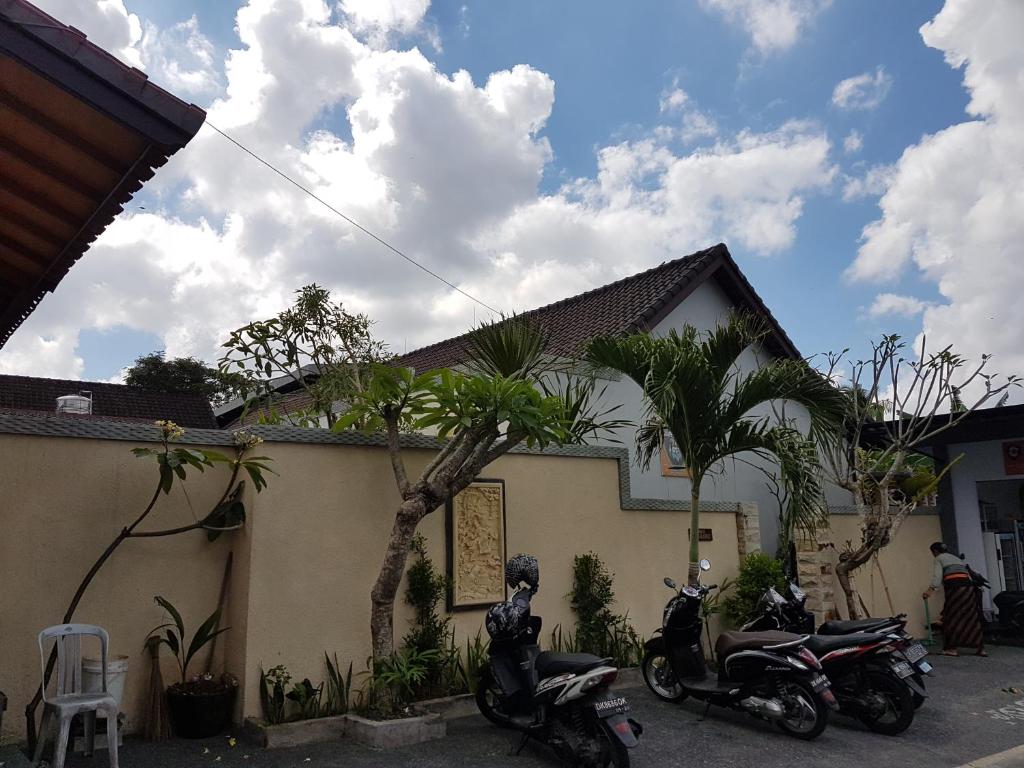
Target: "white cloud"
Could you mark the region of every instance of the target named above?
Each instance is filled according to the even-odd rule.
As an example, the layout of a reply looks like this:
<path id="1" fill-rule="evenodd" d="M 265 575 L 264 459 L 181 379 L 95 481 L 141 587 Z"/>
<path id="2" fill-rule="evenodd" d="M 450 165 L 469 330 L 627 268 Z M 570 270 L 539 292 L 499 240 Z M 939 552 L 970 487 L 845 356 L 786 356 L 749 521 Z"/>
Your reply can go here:
<path id="1" fill-rule="evenodd" d="M 662 128 L 669 128 L 669 133 L 676 136 L 685 143 L 691 143 L 699 139 L 718 136 L 718 126 L 712 117 L 695 106 L 688 94 L 675 81 L 672 87 L 662 93 L 659 103 L 660 113 L 680 116 L 681 120 L 678 129 L 664 126 Z"/>
<path id="2" fill-rule="evenodd" d="M 892 315 L 896 315 L 908 317 L 920 314 L 931 304 L 915 297 L 887 293 L 883 293 L 876 296 L 868 311 L 870 316 L 877 317 Z"/>
<path id="3" fill-rule="evenodd" d="M 846 273 L 854 280 L 893 281 L 912 266 L 920 278 L 935 284 L 946 302 L 925 310 L 921 326 L 934 349 L 953 343 L 959 350 L 976 358 L 983 353 L 995 353 L 992 369 L 1010 373 L 1024 373 L 1024 355 L 1015 308 L 1024 289 L 1024 184 L 1024 100 L 1020 96 L 1024 75 L 1024 50 L 1019 43 L 1019 30 L 1024 28 L 1024 4 L 1011 0 L 976 3 L 966 0 L 948 0 L 937 16 L 920 30 L 927 45 L 942 51 L 949 65 L 964 69 L 964 83 L 971 97 L 967 111 L 975 118 L 949 127 L 907 148 L 897 163 L 894 176 L 880 202 L 881 216 L 865 228 L 859 254 Z"/>
<path id="4" fill-rule="evenodd" d="M 842 80 L 835 86 L 832 96 L 832 103 L 839 108 L 849 110 L 871 110 L 877 108 L 887 96 L 891 88 L 893 79 L 880 65 L 873 74 L 867 72 Z"/>
<path id="5" fill-rule="evenodd" d="M 554 107 L 555 84 L 547 74 L 521 64 L 475 83 L 467 72 L 445 75 L 420 50 L 378 50 L 318 0 L 252 0 L 237 13 L 238 46 L 212 68 L 225 73 L 209 119 L 353 218 L 483 301 L 504 310 L 529 308 L 603 283 L 724 239 L 739 253 L 773 254 L 792 244 L 805 197 L 828 190 L 836 174 L 824 130 L 816 124 L 790 121 L 773 131 L 716 137 L 711 145 L 689 152 L 670 148 L 677 134 L 602 147 L 596 177 L 573 180 L 552 194 L 539 194 L 540 180 L 554 153 L 541 132 Z M 74 377 L 83 369 L 75 351 L 79 329 L 126 326 L 158 334 L 171 355 L 195 355 L 213 362 L 226 331 L 283 308 L 294 289 L 313 280 L 334 290 L 351 307 L 378 319 L 377 333 L 400 351 L 463 331 L 484 311 L 401 260 L 205 128 L 146 187 L 159 201 L 151 211 L 122 214 L 0 352 L 0 370 Z"/>
<path id="6" fill-rule="evenodd" d="M 722 13 L 730 22 L 742 27 L 750 37 L 753 47 L 762 55 L 786 50 L 793 46 L 819 13 L 831 4 L 831 0 L 700 0 L 703 7 Z"/>
<path id="7" fill-rule="evenodd" d="M 859 200 L 869 197 L 876 197 L 881 195 L 887 190 L 895 175 L 895 167 L 891 165 L 875 165 L 867 169 L 863 176 L 857 177 L 846 176 L 842 192 L 842 200 L 849 202 Z"/>
<path id="8" fill-rule="evenodd" d="M 843 145 L 845 153 L 855 153 L 860 151 L 863 146 L 863 137 L 858 131 L 853 130 L 843 139 Z"/>
<path id="9" fill-rule="evenodd" d="M 214 46 L 200 31 L 195 16 L 163 30 L 150 23 L 143 24 L 137 15 L 128 12 L 123 0 L 35 0 L 36 5 L 60 21 L 83 31 L 91 41 L 131 65 L 142 69 L 152 81 L 186 99 L 212 96 L 219 88 L 220 75 L 214 57 Z"/>

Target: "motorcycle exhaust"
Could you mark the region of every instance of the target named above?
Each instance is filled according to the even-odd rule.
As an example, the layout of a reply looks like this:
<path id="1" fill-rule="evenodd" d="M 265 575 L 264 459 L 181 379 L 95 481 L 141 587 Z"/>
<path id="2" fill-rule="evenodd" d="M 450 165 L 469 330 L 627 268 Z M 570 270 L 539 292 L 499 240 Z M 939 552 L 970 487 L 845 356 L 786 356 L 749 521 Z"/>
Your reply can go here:
<path id="1" fill-rule="evenodd" d="M 780 703 L 776 701 L 754 696 L 739 701 L 741 707 L 754 715 L 773 720 L 781 719 L 784 715 L 783 709 Z"/>

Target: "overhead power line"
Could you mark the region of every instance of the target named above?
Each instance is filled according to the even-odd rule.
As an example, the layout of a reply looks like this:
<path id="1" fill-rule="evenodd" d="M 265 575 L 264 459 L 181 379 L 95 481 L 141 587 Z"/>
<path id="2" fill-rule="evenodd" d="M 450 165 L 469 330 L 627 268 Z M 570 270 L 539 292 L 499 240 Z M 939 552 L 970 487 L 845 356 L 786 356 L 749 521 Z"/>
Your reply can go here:
<path id="1" fill-rule="evenodd" d="M 357 222 L 339 210 L 309 189 L 224 131 L 215 126 L 207 120 L 204 124 L 226 139 L 251 157 L 300 190 L 351 225 L 406 261 L 472 301 L 494 313 L 500 315 L 500 311 L 473 296 L 430 269 Z"/>

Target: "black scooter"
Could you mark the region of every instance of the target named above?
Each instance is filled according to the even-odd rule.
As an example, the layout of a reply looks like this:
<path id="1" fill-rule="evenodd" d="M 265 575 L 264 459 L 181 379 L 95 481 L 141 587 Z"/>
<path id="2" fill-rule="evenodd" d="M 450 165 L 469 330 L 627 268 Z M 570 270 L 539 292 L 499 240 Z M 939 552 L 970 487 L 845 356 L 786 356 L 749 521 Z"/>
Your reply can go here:
<path id="1" fill-rule="evenodd" d="M 927 698 L 924 678 L 932 674 L 932 666 L 926 659 L 928 652 L 927 648 L 906 631 L 907 618 L 904 613 L 895 616 L 849 620 L 833 620 L 822 623 L 817 629 L 818 636 L 846 636 L 859 633 L 885 634 L 891 641 L 891 652 L 897 673 L 909 689 L 915 708 L 919 708 Z M 755 630 L 772 629 L 813 634 L 815 630 L 814 615 L 806 610 L 806 595 L 795 582 L 790 581 L 786 600 L 773 589 L 762 597 L 757 610 L 759 614 L 746 625 Z"/>
<path id="2" fill-rule="evenodd" d="M 708 673 L 701 644 L 702 622 L 700 612 L 702 599 L 718 586 L 678 586 L 668 577 L 664 584 L 677 592 L 664 609 L 663 625 L 645 645 L 646 652 L 642 662 L 644 680 L 653 693 L 663 700 L 677 702 L 691 696 L 707 704 L 733 708 L 776 723 L 781 730 L 797 738 L 808 740 L 816 738 L 827 726 L 829 709 L 837 709 L 837 703 L 817 658 L 804 645 L 806 636 L 780 632 L 749 633 L 723 632 L 715 645 L 719 668 L 717 676 Z M 700 562 L 701 571 L 710 570 L 710 562 L 705 559 Z"/>
<path id="3" fill-rule="evenodd" d="M 519 616 L 519 624 L 508 631 L 495 632 L 488 621 L 487 628 L 491 638 L 488 664 L 481 672 L 476 693 L 476 703 L 481 713 L 494 724 L 523 732 L 522 747 L 530 737 L 550 745 L 561 758 L 581 766 L 629 768 L 629 748 L 637 746 L 642 727 L 627 716 L 629 706 L 625 697 L 608 689 L 619 673 L 609 659 L 587 654 L 540 652 L 538 641 L 542 618 L 530 615 L 530 599 L 534 590 L 526 588 L 518 590 L 509 604 Z"/>
<path id="4" fill-rule="evenodd" d="M 915 709 L 912 694 L 913 667 L 897 652 L 900 636 L 883 633 L 857 632 L 847 634 L 825 635 L 808 635 L 806 645 L 818 658 L 833 687 L 842 714 L 857 718 L 871 730 L 886 735 L 896 735 L 906 730 L 912 723 Z M 813 617 L 804 610 L 803 601 L 795 597 L 804 595 L 797 585 L 791 583 L 790 590 L 794 597 L 788 601 L 772 587 L 768 587 L 760 598 L 753 617 L 741 629 L 745 631 L 788 630 L 795 624 L 806 626 L 807 615 Z"/>

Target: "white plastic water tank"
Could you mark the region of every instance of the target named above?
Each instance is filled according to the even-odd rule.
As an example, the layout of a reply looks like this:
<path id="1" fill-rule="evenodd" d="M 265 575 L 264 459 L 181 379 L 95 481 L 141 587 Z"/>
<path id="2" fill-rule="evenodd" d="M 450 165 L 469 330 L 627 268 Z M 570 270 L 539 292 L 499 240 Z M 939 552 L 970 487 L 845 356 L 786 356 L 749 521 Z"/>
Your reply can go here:
<path id="1" fill-rule="evenodd" d="M 79 394 L 57 397 L 56 413 L 92 414 L 92 398 Z"/>

